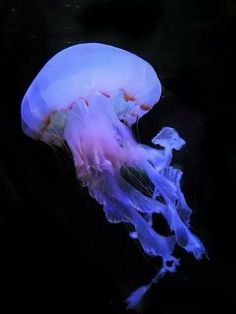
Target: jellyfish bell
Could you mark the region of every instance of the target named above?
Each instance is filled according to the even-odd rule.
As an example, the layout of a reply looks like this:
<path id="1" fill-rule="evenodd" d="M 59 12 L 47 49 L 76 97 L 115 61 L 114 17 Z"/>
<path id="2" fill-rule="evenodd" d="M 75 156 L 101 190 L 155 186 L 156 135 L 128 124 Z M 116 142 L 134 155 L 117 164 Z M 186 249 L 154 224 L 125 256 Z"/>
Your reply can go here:
<path id="1" fill-rule="evenodd" d="M 161 94 L 161 86 L 156 73 L 150 64 L 136 55 L 118 48 L 102 44 L 89 43 L 72 46 L 56 54 L 41 70 L 28 89 L 23 99 L 21 107 L 22 126 L 23 130 L 27 135 L 53 145 L 61 146 L 65 141 L 72 153 L 78 179 L 87 187 L 90 194 L 102 205 L 108 221 L 113 223 L 126 222 L 133 225 L 134 231 L 131 236 L 139 241 L 144 251 L 148 255 L 162 257 L 163 266 L 148 284 L 136 290 L 127 300 L 127 308 L 135 308 L 150 287 L 161 279 L 166 272 L 174 272 L 180 261 L 173 255 L 175 244 L 179 245 L 199 259 L 205 252 L 204 247 L 201 242 L 189 229 L 191 211 L 186 202 L 180 186 L 182 172 L 171 165 L 173 150 L 179 150 L 185 143 L 173 128 L 165 127 L 153 138 L 152 143 L 160 146 L 164 149 L 159 149 L 140 144 L 133 137 L 130 127 L 157 103 Z M 129 172 L 130 167 L 146 174 L 154 187 L 148 196 L 144 194 L 121 174 L 124 167 Z M 161 214 L 166 220 L 173 234 L 169 236 L 164 236 L 158 233 L 152 226 L 152 216 L 156 213 Z M 135 174 L 131 173 L 136 181 Z"/>
<path id="2" fill-rule="evenodd" d="M 47 128 L 52 125 L 60 132 L 64 122 L 58 112 L 67 114 L 68 109 L 70 109 L 76 101 L 83 100 L 85 105 L 90 104 L 91 98 L 95 98 L 99 95 L 109 98 L 109 102 L 119 119 L 123 121 L 130 126 L 150 110 L 155 103 L 159 100 L 161 92 L 161 86 L 158 78 L 153 68 L 145 61 L 139 57 L 131 53 L 121 49 L 104 44 L 92 43 L 76 45 L 63 50 L 57 54 L 43 67 L 30 86 L 23 100 L 21 114 L 22 112 L 23 128 L 27 134 L 34 137 L 37 133 L 44 141 L 51 140 L 52 132 Z"/>

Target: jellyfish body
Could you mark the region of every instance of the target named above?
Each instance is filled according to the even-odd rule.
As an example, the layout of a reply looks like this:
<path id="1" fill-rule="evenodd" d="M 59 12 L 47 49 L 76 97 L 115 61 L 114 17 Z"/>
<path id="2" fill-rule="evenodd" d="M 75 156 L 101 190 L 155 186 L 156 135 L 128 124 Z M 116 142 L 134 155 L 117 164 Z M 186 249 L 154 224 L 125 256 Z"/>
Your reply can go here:
<path id="1" fill-rule="evenodd" d="M 72 46 L 58 53 L 43 67 L 28 89 L 23 99 L 21 107 L 22 127 L 25 133 L 32 137 L 54 145 L 61 146 L 65 140 L 73 155 L 77 177 L 88 190 L 91 196 L 97 200 L 103 207 L 106 216 L 109 222 L 116 223 L 122 222 L 132 224 L 134 231 L 130 236 L 137 239 L 147 255 L 162 257 L 163 263 L 162 267 L 149 283 L 132 293 L 127 300 L 127 307 L 132 308 L 136 307 L 148 289 L 168 272 L 174 272 L 180 261 L 173 255 L 175 244 L 179 245 L 199 259 L 204 253 L 204 248 L 201 242 L 189 229 L 191 211 L 186 202 L 180 186 L 182 171 L 171 166 L 173 149 L 179 150 L 185 143 L 173 128 L 165 127 L 153 138 L 152 143 L 161 146 L 162 150 L 137 143 L 129 127 L 151 109 L 159 100 L 161 93 L 161 87 L 158 77 L 151 65 L 137 56 L 122 49 L 102 44 L 89 43 Z M 142 193 L 122 175 L 122 169 L 132 169 L 144 172 L 152 183 L 153 189 L 147 196 Z M 164 237 L 152 228 L 152 216 L 156 213 L 161 214 L 166 220 L 173 235 Z"/>

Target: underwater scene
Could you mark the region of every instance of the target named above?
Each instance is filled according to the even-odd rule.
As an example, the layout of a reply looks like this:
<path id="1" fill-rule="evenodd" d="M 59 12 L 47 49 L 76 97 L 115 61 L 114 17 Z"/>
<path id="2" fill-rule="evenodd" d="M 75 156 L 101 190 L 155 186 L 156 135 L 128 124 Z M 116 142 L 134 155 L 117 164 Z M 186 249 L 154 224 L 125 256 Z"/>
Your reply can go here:
<path id="1" fill-rule="evenodd" d="M 1 185 L 0 227 L 2 252 L 0 313 L 67 313 L 128 313 L 191 314 L 229 311 L 233 305 L 233 279 L 234 229 L 233 222 L 236 152 L 234 127 L 236 115 L 234 95 L 235 52 L 234 35 L 236 8 L 234 1 L 170 0 L 65 0 L 37 1 L 2 0 L 1 4 L 2 54 L 2 94 L 0 179 Z"/>

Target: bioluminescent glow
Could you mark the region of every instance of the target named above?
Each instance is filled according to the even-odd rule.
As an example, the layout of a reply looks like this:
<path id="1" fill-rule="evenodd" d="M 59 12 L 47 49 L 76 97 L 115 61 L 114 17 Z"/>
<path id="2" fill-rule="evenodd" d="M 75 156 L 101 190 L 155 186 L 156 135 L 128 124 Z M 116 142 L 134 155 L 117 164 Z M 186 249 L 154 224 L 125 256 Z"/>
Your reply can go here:
<path id="1" fill-rule="evenodd" d="M 186 202 L 180 186 L 182 171 L 171 166 L 172 150 L 179 150 L 185 144 L 174 128 L 164 127 L 152 140 L 153 144 L 160 145 L 163 149 L 157 149 L 138 143 L 133 137 L 130 127 L 157 103 L 161 94 L 161 87 L 158 77 L 151 65 L 136 55 L 121 49 L 107 45 L 95 43 L 74 45 L 58 53 L 43 67 L 28 89 L 23 99 L 21 108 L 22 128 L 27 135 L 53 145 L 61 146 L 66 142 L 73 156 L 77 177 L 88 190 L 91 196 L 97 200 L 103 207 L 107 220 L 112 223 L 118 223 L 122 222 L 131 224 L 135 230 L 129 236 L 138 240 L 146 255 L 162 257 L 163 264 L 161 268 L 149 283 L 133 292 L 127 300 L 127 308 L 135 308 L 139 303 L 148 289 L 168 272 L 174 272 L 180 261 L 172 254 L 177 244 L 193 255 L 198 259 L 204 254 L 204 248 L 201 242 L 189 229 L 191 211 Z M 122 175 L 124 170 L 135 178 L 135 172 L 129 169 L 144 172 L 154 186 L 148 194 L 144 194 Z M 173 235 L 164 237 L 152 228 L 152 216 L 156 213 L 161 214 L 166 220 Z"/>

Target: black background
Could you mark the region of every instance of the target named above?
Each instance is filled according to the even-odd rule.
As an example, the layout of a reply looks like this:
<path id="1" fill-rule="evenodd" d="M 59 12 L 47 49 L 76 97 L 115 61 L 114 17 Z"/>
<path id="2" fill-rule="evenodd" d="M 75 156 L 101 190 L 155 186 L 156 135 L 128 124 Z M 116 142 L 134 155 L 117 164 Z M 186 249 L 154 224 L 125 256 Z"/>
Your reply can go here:
<path id="1" fill-rule="evenodd" d="M 158 105 L 142 119 L 134 130 L 141 142 L 148 144 L 162 126 L 174 126 L 187 142 L 187 146 L 175 156 L 175 162 L 182 165 L 184 171 L 183 188 L 189 204 L 193 209 L 192 223 L 193 231 L 204 241 L 210 260 L 204 259 L 199 262 L 187 254 L 179 252 L 183 259 L 178 272 L 165 278 L 148 293 L 139 309 L 139 313 L 213 313 L 217 310 L 228 312 L 233 300 L 234 269 L 235 233 L 234 229 L 236 156 L 235 151 L 235 46 L 236 2 L 232 0 L 180 0 L 176 1 L 166 0 L 149 1 L 139 0 L 83 0 L 79 1 L 59 0 L 1 1 L 1 59 L 0 188 L 1 198 L 0 237 L 1 245 L 0 302 L 1 314 L 8 313 L 125 313 L 124 300 L 132 290 L 148 281 L 155 273 L 158 262 L 146 258 L 135 243 L 128 238 L 128 231 L 125 225 L 112 225 L 107 222 L 100 206 L 92 199 L 76 180 L 71 156 L 64 150 L 54 150 L 43 143 L 28 138 L 21 132 L 20 115 L 20 102 L 29 84 L 46 61 L 60 50 L 72 44 L 87 42 L 101 42 L 118 46 L 138 54 L 152 64 L 158 73 L 163 86 L 163 95 Z"/>

